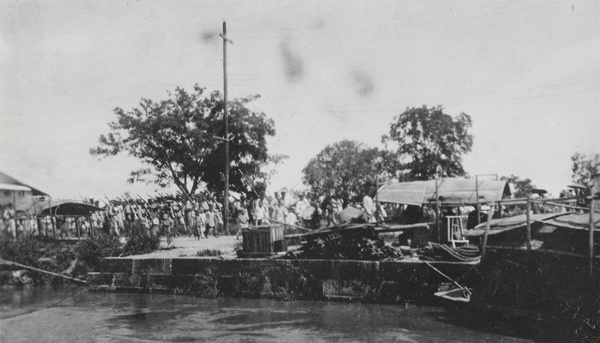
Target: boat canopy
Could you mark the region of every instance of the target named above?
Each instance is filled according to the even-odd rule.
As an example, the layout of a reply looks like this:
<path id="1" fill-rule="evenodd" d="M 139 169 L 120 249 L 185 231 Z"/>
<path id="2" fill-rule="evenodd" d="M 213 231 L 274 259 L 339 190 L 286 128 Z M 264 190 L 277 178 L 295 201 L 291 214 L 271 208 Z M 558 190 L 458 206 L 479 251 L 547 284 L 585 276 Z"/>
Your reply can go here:
<path id="1" fill-rule="evenodd" d="M 476 179 L 452 178 L 442 178 L 442 179 L 423 181 L 414 181 L 388 184 L 379 188 L 377 196 L 380 202 L 421 206 L 421 205 L 436 201 L 436 192 L 442 205 L 473 205 L 477 203 L 487 203 L 500 200 L 512 193 L 507 181 L 495 180 L 478 180 L 476 185 Z"/>
<path id="2" fill-rule="evenodd" d="M 566 215 L 554 218 L 545 222 L 547 224 L 559 227 L 564 227 L 579 230 L 589 230 L 590 226 L 590 215 L 587 213 L 571 213 Z M 595 214 L 594 218 L 595 230 L 597 230 L 600 228 L 600 214 Z"/>
<path id="3" fill-rule="evenodd" d="M 589 230 L 589 214 L 585 213 L 575 213 L 564 212 L 560 213 L 530 214 L 530 223 L 541 223 L 552 226 L 583 230 Z M 493 219 L 490 220 L 490 228 L 489 235 L 495 235 L 509 231 L 527 226 L 527 214 L 521 214 L 516 216 Z M 487 223 L 485 222 L 478 225 L 475 228 L 465 231 L 465 237 L 472 237 L 483 236 L 486 229 Z M 596 230 L 600 229 L 600 217 L 595 220 Z"/>
<path id="4" fill-rule="evenodd" d="M 527 225 L 527 214 L 520 214 L 515 216 L 500 218 L 495 218 L 490 220 L 490 228 L 489 235 L 493 235 L 523 227 Z M 565 215 L 565 213 L 549 213 L 545 214 L 530 214 L 530 222 L 544 222 L 553 218 Z M 465 231 L 465 236 L 470 237 L 483 236 L 487 226 L 487 222 L 483 222 L 472 229 Z"/>
<path id="5" fill-rule="evenodd" d="M 102 209 L 96 206 L 86 203 L 77 201 L 65 200 L 51 200 L 40 207 L 37 211 L 37 216 L 41 216 L 40 217 L 49 215 L 64 216 L 86 216 L 90 215 L 93 211 L 101 211 Z"/>

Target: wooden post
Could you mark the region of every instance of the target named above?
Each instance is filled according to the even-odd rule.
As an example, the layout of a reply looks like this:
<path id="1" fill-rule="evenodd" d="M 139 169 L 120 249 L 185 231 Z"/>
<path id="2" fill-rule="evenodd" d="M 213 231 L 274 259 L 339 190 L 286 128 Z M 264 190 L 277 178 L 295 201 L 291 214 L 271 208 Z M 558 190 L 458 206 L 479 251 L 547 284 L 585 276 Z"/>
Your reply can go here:
<path id="1" fill-rule="evenodd" d="M 376 205 L 375 214 L 375 221 L 378 222 L 379 220 L 379 201 L 378 197 L 379 183 L 379 171 L 377 172 L 376 183 L 376 188 L 375 201 Z"/>
<path id="2" fill-rule="evenodd" d="M 40 237 L 42 236 L 40 227 L 39 227 L 37 219 L 37 211 L 35 198 L 32 195 L 32 200 L 34 211 L 33 218 L 35 218 L 32 223 L 32 227 L 34 222 L 37 227 L 38 225 L 38 233 L 40 236 Z M 33 226 L 32 229 L 31 227 L 32 231 L 33 231 Z"/>
<path id="3" fill-rule="evenodd" d="M 530 210 L 531 208 L 531 199 L 528 195 L 527 199 L 526 210 L 526 215 L 527 223 L 526 221 L 527 227 L 527 251 L 531 251 L 532 246 L 531 245 L 531 237 L 532 239 L 531 230 Z"/>
<path id="4" fill-rule="evenodd" d="M 595 228 L 594 215 L 594 204 L 593 195 L 589 206 L 590 210 L 590 214 L 589 218 L 590 222 L 589 235 L 589 276 L 593 278 L 594 252 L 594 232 Z"/>
<path id="5" fill-rule="evenodd" d="M 56 240 L 56 225 L 55 221 L 54 216 L 51 209 L 52 208 L 51 203 L 51 198 L 49 197 L 48 199 L 50 219 L 52 227 L 53 235 L 53 239 Z"/>
<path id="6" fill-rule="evenodd" d="M 82 239 L 81 238 L 80 223 L 79 216 L 73 218 L 75 218 L 75 223 L 77 235 L 78 239 Z"/>
<path id="7" fill-rule="evenodd" d="M 17 239 L 19 235 L 18 229 L 17 210 L 16 194 L 17 192 L 16 190 L 12 192 L 13 196 L 13 206 L 14 212 L 13 216 L 14 226 L 15 232 L 14 230 L 15 239 Z"/>
<path id="8" fill-rule="evenodd" d="M 227 75 L 227 42 L 232 43 L 227 37 L 227 33 L 226 22 L 223 22 L 223 32 L 221 36 L 223 39 L 223 62 L 224 84 L 224 105 L 225 143 L 225 173 L 224 177 L 225 181 L 224 187 L 223 212 L 224 216 L 223 221 L 223 230 L 226 234 L 228 232 L 229 212 L 229 198 L 228 200 L 229 192 L 229 146 L 228 123 L 228 98 Z"/>
<path id="9" fill-rule="evenodd" d="M 90 214 L 85 218 L 87 218 L 89 226 L 88 225 L 88 229 L 87 238 L 88 238 L 93 235 L 93 229 L 94 231 L 93 224 L 92 215 Z"/>
<path id="10" fill-rule="evenodd" d="M 487 242 L 489 233 L 491 227 L 490 218 L 491 220 L 492 211 L 492 207 L 490 207 L 490 209 L 488 211 L 488 218 L 486 223 L 486 227 L 483 240 L 482 249 L 481 261 L 483 261 L 484 258 L 486 253 Z"/>
<path id="11" fill-rule="evenodd" d="M 476 175 L 476 202 L 477 220 L 477 224 L 480 224 L 480 213 L 481 213 L 479 201 L 478 179 L 478 175 Z"/>
<path id="12" fill-rule="evenodd" d="M 435 190 L 436 198 L 436 224 L 438 243 L 441 243 L 441 239 L 440 216 L 440 205 L 439 196 L 438 185 L 438 181 L 436 178 L 435 182 L 435 186 L 436 186 Z"/>

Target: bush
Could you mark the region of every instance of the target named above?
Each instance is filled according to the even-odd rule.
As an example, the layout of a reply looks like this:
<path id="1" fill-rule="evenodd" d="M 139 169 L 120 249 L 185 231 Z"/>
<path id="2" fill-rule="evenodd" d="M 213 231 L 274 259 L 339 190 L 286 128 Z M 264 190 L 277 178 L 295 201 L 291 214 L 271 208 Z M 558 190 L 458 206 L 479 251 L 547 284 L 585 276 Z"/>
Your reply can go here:
<path id="1" fill-rule="evenodd" d="M 129 256 L 133 255 L 146 254 L 158 250 L 160 244 L 160 240 L 157 236 L 138 235 L 134 235 L 128 239 L 128 240 L 122 251 L 122 256 Z"/>
<path id="2" fill-rule="evenodd" d="M 203 250 L 197 251 L 197 256 L 203 257 L 206 256 L 219 256 L 223 254 L 222 251 L 213 249 L 205 249 Z"/>
<path id="3" fill-rule="evenodd" d="M 22 264 L 28 266 L 56 273 L 64 273 L 77 259 L 76 246 L 62 243 L 41 241 L 39 238 L 21 239 L 16 240 L 0 236 L 0 258 Z M 28 271 L 27 275 L 31 275 L 32 283 L 36 285 L 41 285 L 49 282 L 58 283 L 62 282 L 61 278 L 50 276 L 44 273 Z"/>
<path id="4" fill-rule="evenodd" d="M 90 237 L 85 241 L 80 243 L 77 248 L 77 252 L 81 261 L 85 263 L 93 270 L 98 270 L 104 257 L 119 256 L 123 253 L 122 245 L 116 236 L 99 233 Z"/>
<path id="5" fill-rule="evenodd" d="M 3 236 L 0 241 L 0 258 L 30 266 L 34 266 L 39 258 L 43 256 L 43 245 L 37 240 L 11 240 Z"/>

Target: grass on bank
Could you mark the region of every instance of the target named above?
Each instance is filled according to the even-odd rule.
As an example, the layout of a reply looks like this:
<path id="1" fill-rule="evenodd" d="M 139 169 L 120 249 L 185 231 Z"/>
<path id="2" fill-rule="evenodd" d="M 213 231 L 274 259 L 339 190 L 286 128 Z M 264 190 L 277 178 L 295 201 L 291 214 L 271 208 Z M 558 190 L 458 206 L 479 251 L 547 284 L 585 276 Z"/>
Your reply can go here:
<path id="1" fill-rule="evenodd" d="M 148 253 L 158 250 L 160 242 L 159 238 L 147 236 L 133 236 L 123 245 L 117 237 L 99 232 L 85 240 L 74 242 L 70 242 L 47 240 L 38 237 L 13 239 L 0 233 L 0 258 L 33 267 L 85 280 L 88 272 L 99 271 L 103 258 L 135 255 Z M 65 281 L 61 278 L 49 276 L 45 274 L 36 272 L 30 272 L 31 283 L 35 285 L 59 284 Z M 13 280 L 5 276 L 0 280 L 0 284 L 19 284 L 23 281 Z"/>

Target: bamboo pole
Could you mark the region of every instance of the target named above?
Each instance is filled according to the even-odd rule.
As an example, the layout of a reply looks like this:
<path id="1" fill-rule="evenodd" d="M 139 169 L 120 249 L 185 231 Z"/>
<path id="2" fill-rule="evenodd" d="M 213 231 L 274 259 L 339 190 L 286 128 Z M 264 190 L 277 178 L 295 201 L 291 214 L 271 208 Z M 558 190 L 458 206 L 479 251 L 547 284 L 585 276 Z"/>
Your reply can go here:
<path id="1" fill-rule="evenodd" d="M 441 243 L 441 239 L 440 216 L 440 207 L 438 181 L 436 178 L 435 186 L 436 186 L 435 190 L 436 198 L 436 227 L 438 239 L 438 243 Z"/>
<path id="2" fill-rule="evenodd" d="M 531 220 L 530 216 L 531 204 L 531 200 L 528 196 L 527 198 L 526 209 L 526 214 L 527 222 L 526 220 L 527 226 L 527 251 L 531 251 L 532 246 L 531 245 Z"/>
<path id="3" fill-rule="evenodd" d="M 479 190 L 478 175 L 476 175 L 476 197 L 476 202 L 477 220 L 477 224 L 480 224 L 480 215 L 481 209 L 480 211 L 479 196 Z"/>
<path id="4" fill-rule="evenodd" d="M 379 205 L 380 207 L 379 200 L 378 192 L 379 188 L 379 170 L 377 170 L 376 183 L 376 188 L 375 201 L 376 205 L 375 214 L 375 221 L 378 221 L 379 219 Z"/>
<path id="5" fill-rule="evenodd" d="M 67 279 L 68 280 L 84 284 L 87 284 L 87 281 L 75 278 L 60 274 L 33 267 L 32 267 L 8 260 L 0 259 L 0 262 L 4 262 L 11 265 L 43 273 Z"/>
<path id="6" fill-rule="evenodd" d="M 590 220 L 589 237 L 589 274 L 590 278 L 593 277 L 593 273 L 594 247 L 594 232 L 595 228 L 594 215 L 594 203 L 593 196 L 591 200 L 590 198 L 590 206 L 589 204 L 590 209 L 589 216 Z"/>
<path id="7" fill-rule="evenodd" d="M 56 240 L 56 225 L 54 216 L 52 213 L 52 206 L 51 199 L 49 196 L 48 200 L 49 208 L 48 208 L 50 216 L 51 226 L 52 224 L 53 239 Z"/>
<path id="8" fill-rule="evenodd" d="M 36 202 L 34 197 L 32 197 L 32 201 L 34 210 L 34 213 L 33 218 L 35 218 L 33 222 L 34 222 L 37 227 L 38 225 L 38 233 L 40 236 L 41 237 L 42 235 L 39 226 L 37 218 L 37 213 Z M 32 226 L 32 230 L 33 232 L 33 228 Z M 32 224 L 33 226 L 33 223 Z"/>
<path id="9" fill-rule="evenodd" d="M 81 230 L 79 216 L 74 218 L 75 222 L 76 230 L 78 239 L 81 239 Z"/>
<path id="10" fill-rule="evenodd" d="M 490 229 L 491 227 L 491 206 L 489 211 L 488 209 L 488 216 L 486 224 L 486 227 L 483 240 L 482 248 L 481 261 L 483 261 L 486 253 L 487 243 L 488 238 Z"/>

